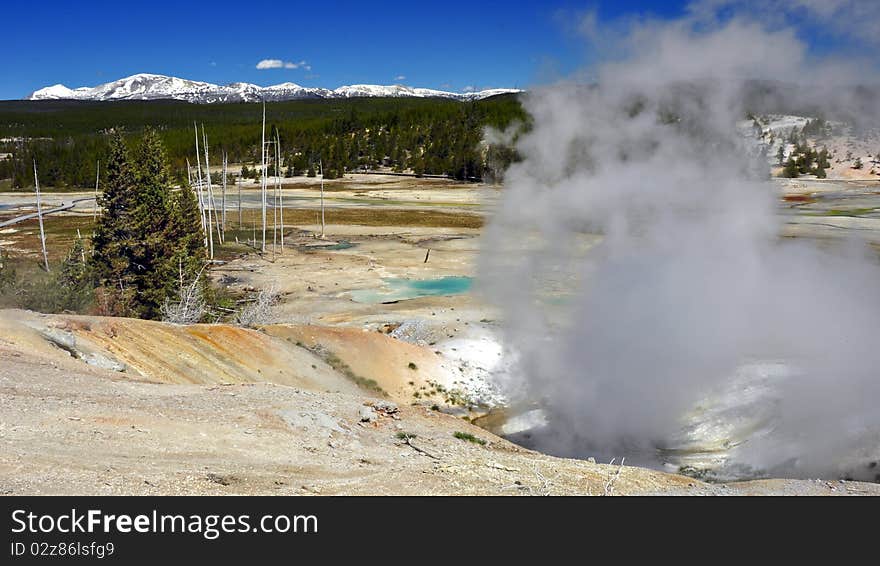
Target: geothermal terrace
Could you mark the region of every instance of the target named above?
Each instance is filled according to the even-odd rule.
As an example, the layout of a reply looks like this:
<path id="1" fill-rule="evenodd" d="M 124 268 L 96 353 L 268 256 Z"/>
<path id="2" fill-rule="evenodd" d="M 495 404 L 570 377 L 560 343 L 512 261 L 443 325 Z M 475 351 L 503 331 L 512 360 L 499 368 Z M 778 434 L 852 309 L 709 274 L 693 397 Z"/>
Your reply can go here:
<path id="1" fill-rule="evenodd" d="M 578 494 L 719 493 L 880 494 L 876 484 L 811 480 L 764 480 L 712 484 L 684 475 L 599 461 L 567 459 L 541 454 L 502 438 L 508 435 L 520 441 L 535 422 L 521 416 L 535 407 L 513 408 L 492 376 L 505 366 L 500 320 L 476 274 L 483 222 L 496 203 L 499 187 L 374 176 L 355 177 L 328 185 L 325 238 L 319 238 L 317 189 L 307 178 L 285 186 L 285 248 L 259 257 L 249 245 L 259 192 L 245 187 L 242 225 L 211 277 L 234 292 L 273 288 L 281 295 L 272 323 L 253 330 L 225 325 L 178 326 L 137 320 L 0 311 L 0 493 L 193 494 Z M 880 187 L 874 182 L 800 181 L 778 185 L 782 235 L 833 241 L 854 232 L 880 243 Z M 92 228 L 92 204 L 84 200 L 46 221 L 51 253 L 62 255 L 77 232 Z M 37 262 L 39 247 L 36 221 L 28 220 L 0 229 L 0 245 Z M 33 202 L 26 194 L 0 194 L 0 222 L 30 212 Z M 47 208 L 89 194 L 47 193 Z M 584 234 L 586 251 L 601 238 Z M 235 226 L 237 208 L 227 213 Z"/>

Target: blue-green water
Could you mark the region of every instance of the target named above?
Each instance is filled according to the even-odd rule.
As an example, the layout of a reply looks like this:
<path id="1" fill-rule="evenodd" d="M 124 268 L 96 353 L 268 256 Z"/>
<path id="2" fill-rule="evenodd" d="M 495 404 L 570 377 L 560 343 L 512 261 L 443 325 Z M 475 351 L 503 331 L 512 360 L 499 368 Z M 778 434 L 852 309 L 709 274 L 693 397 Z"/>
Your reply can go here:
<path id="1" fill-rule="evenodd" d="M 356 244 L 354 244 L 346 240 L 343 240 L 339 242 L 334 244 L 321 245 L 301 246 L 301 249 L 308 252 L 311 251 L 328 251 L 343 250 L 355 247 Z"/>
<path id="2" fill-rule="evenodd" d="M 379 303 L 385 303 L 411 299 L 428 296 L 442 296 L 462 294 L 467 292 L 472 288 L 473 278 L 464 276 L 449 276 L 432 279 L 414 280 L 402 278 L 383 278 L 384 287 L 380 289 L 371 289 L 355 290 L 350 293 L 351 297 L 355 302 L 372 304 Z"/>

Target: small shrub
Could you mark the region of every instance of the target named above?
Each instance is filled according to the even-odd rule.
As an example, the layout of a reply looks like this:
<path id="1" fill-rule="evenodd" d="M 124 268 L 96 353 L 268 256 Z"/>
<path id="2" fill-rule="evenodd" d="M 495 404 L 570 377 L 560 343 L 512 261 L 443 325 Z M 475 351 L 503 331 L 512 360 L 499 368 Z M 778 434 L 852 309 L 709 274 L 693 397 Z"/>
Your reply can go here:
<path id="1" fill-rule="evenodd" d="M 197 277 L 190 285 L 181 285 L 176 300 L 167 297 L 160 309 L 161 316 L 163 321 L 175 324 L 194 324 L 200 322 L 206 313 L 207 305 L 202 289 L 201 281 Z"/>
<path id="2" fill-rule="evenodd" d="M 50 274 L 41 270 L 26 274 L 16 271 L 11 261 L 5 253 L 0 250 L 0 307 L 22 308 L 45 313 L 76 312 L 82 313 L 88 311 L 94 303 L 95 293 L 90 281 L 90 274 L 77 253 L 74 260 L 68 259 L 59 266 L 55 266 Z"/>
<path id="3" fill-rule="evenodd" d="M 7 253 L 0 247 L 0 289 L 15 282 L 16 278 L 16 272 L 14 268 L 10 263 Z"/>
<path id="4" fill-rule="evenodd" d="M 483 446 L 486 444 L 486 441 L 471 434 L 466 432 L 457 431 L 453 435 L 455 438 Z"/>
<path id="5" fill-rule="evenodd" d="M 333 353 L 328 351 L 322 347 L 319 346 L 310 350 L 321 357 L 334 370 L 342 374 L 360 387 L 369 390 L 376 392 L 387 397 L 387 394 L 377 381 L 358 375 L 341 359 Z"/>
<path id="6" fill-rule="evenodd" d="M 279 298 L 279 294 L 276 288 L 272 288 L 260 290 L 256 297 L 249 303 L 244 306 L 237 314 L 235 318 L 237 324 L 247 327 L 253 327 L 271 323 L 273 318 L 273 309 Z"/>

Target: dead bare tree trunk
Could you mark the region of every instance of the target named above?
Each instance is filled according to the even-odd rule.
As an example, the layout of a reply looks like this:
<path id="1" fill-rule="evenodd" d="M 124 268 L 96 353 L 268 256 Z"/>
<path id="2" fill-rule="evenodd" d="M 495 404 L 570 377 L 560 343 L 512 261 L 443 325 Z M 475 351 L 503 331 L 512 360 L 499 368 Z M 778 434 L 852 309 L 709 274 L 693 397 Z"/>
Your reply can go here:
<path id="1" fill-rule="evenodd" d="M 276 154 L 277 170 L 279 174 L 278 181 L 278 191 L 280 212 L 279 210 L 281 226 L 280 244 L 282 255 L 284 250 L 284 219 L 283 215 L 284 211 L 283 198 L 283 188 L 281 184 L 280 175 L 281 167 L 283 166 L 280 147 L 280 137 L 276 128 Z"/>
<path id="2" fill-rule="evenodd" d="M 262 246 L 261 250 L 264 254 L 266 250 L 266 237 L 267 219 L 266 215 L 267 199 L 266 172 L 265 137 L 265 101 L 263 101 L 262 123 L 261 146 L 261 197 L 262 219 Z"/>
<path id="3" fill-rule="evenodd" d="M 218 241 L 221 245 L 223 241 L 222 233 L 220 227 L 220 215 L 218 214 L 213 189 L 209 166 L 209 151 L 207 138 L 205 132 L 204 125 L 202 125 L 203 145 L 204 145 L 206 174 L 207 186 L 210 207 L 209 214 L 209 219 L 213 210 L 214 222 L 209 222 L 209 224 L 215 224 L 214 228 L 216 229 L 218 236 Z"/>
<path id="4" fill-rule="evenodd" d="M 83 241 L 81 233 L 79 228 L 77 228 L 77 238 L 80 243 L 81 249 L 81 261 L 84 266 L 86 262 L 85 253 L 85 247 L 81 244 L 83 244 Z"/>
<path id="5" fill-rule="evenodd" d="M 97 164 L 95 190 L 94 197 L 95 195 L 95 200 L 93 216 L 93 223 L 95 223 L 97 219 L 98 205 L 98 190 L 99 186 L 100 166 L 100 162 L 98 159 Z"/>
<path id="6" fill-rule="evenodd" d="M 275 150 L 276 157 L 273 161 L 275 162 L 275 167 L 273 185 L 273 249 L 272 247 L 273 255 L 273 261 L 275 261 L 277 252 L 277 235 L 278 213 L 278 178 L 277 149 Z M 269 141 L 270 146 L 274 144 L 274 141 Z M 270 155 L 267 159 L 272 157 Z"/>
<path id="7" fill-rule="evenodd" d="M 186 160 L 189 186 L 195 195 L 200 216 L 200 220 L 201 228 L 203 232 L 205 249 L 207 250 L 207 237 L 204 233 L 205 229 L 205 217 L 200 194 L 194 180 L 193 174 L 191 170 L 191 165 L 187 157 Z"/>
<path id="8" fill-rule="evenodd" d="M 202 212 L 202 223 L 205 233 L 206 248 L 208 249 L 209 259 L 213 259 L 214 255 L 213 248 L 213 240 L 211 223 L 210 218 L 210 211 L 207 210 L 207 203 L 203 197 L 202 189 L 203 187 L 203 182 L 201 170 L 198 128 L 194 121 L 195 135 L 195 142 L 197 161 L 198 191 L 198 197 L 200 208 Z"/>
<path id="9" fill-rule="evenodd" d="M 38 177 L 36 161 L 34 159 L 34 168 L 35 188 L 37 209 L 40 233 L 43 258 L 44 260 L 44 265 L 46 272 L 50 271 L 49 267 L 44 228 L 43 221 L 40 191 Z"/>
<path id="10" fill-rule="evenodd" d="M 240 231 L 243 227 L 242 205 L 241 196 L 241 170 L 237 178 L 238 200 L 238 223 Z"/>
<path id="11" fill-rule="evenodd" d="M 319 164 L 321 177 L 320 204 L 321 210 L 321 231 L 320 238 L 325 240 L 325 223 L 324 200 L 324 176 L 323 171 L 322 160 L 319 160 Z"/>
<path id="12" fill-rule="evenodd" d="M 224 150 L 223 155 L 222 184 L 222 204 L 221 202 L 222 210 L 222 231 L 225 240 L 225 234 L 227 227 L 226 220 L 227 216 L 226 211 L 226 201 L 227 179 L 227 163 L 228 155 Z"/>

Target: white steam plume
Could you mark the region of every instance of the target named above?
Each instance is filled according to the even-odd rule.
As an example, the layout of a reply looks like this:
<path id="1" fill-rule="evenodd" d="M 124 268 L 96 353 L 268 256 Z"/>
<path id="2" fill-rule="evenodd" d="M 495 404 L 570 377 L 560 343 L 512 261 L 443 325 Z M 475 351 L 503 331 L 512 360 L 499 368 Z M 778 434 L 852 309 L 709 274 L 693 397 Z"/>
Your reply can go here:
<path id="1" fill-rule="evenodd" d="M 789 29 L 770 30 L 735 17 L 718 25 L 696 20 L 641 23 L 628 34 L 626 57 L 599 67 L 595 86 L 559 85 L 533 91 L 524 100 L 534 126 L 516 146 L 523 159 L 508 170 L 502 200 L 486 232 L 479 277 L 486 294 L 504 310 L 506 341 L 518 360 L 518 369 L 505 383 L 510 394 L 541 403 L 549 417 L 549 428 L 536 438 L 537 448 L 568 455 L 632 456 L 662 448 L 687 450 L 694 435 L 716 440 L 725 450 L 738 441 L 735 465 L 749 468 L 747 473 L 801 476 L 871 474 L 868 461 L 880 452 L 880 347 L 880 267 L 858 241 L 828 252 L 807 241 L 779 242 L 775 192 L 764 161 L 753 155 L 736 131 L 752 79 L 797 83 L 808 75 L 816 85 L 822 67 L 809 60 L 804 46 Z M 708 403 L 730 387 L 739 400 L 730 405 Z M 822 99 L 819 88 L 814 103 L 845 104 L 845 98 Z M 726 451 L 721 464 L 734 465 Z"/>

